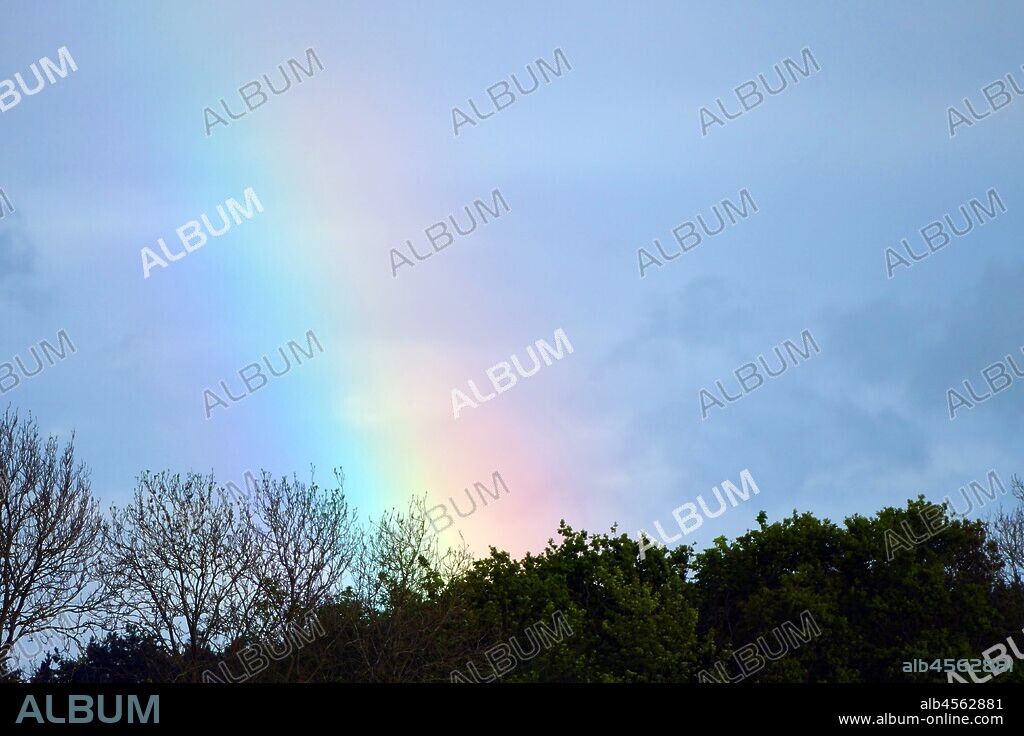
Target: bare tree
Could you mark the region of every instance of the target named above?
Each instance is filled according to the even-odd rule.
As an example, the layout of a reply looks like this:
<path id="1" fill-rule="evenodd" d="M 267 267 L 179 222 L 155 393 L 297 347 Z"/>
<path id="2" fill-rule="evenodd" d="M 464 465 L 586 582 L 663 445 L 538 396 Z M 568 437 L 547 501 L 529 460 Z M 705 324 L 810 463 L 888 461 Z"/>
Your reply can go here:
<path id="1" fill-rule="evenodd" d="M 77 641 L 90 627 L 102 601 L 99 589 L 93 584 L 95 566 L 100 548 L 102 519 L 92 495 L 88 470 L 83 464 L 75 462 L 73 435 L 62 450 L 53 435 L 44 441 L 31 414 L 24 422 L 9 407 L 0 419 L 0 672 L 5 668 L 19 644 L 33 637 L 55 636 Z"/>
<path id="2" fill-rule="evenodd" d="M 335 472 L 337 487 L 330 489 L 321 488 L 312 479 L 308 486 L 294 477 L 275 480 L 265 471 L 253 492 L 251 502 L 253 529 L 262 551 L 259 583 L 268 602 L 268 627 L 277 632 L 304 620 L 341 590 L 342 580 L 356 552 L 359 535 L 355 523 L 355 512 L 350 510 L 343 491 L 344 477 L 339 470 Z"/>
<path id="3" fill-rule="evenodd" d="M 198 680 L 200 667 L 209 663 L 211 653 L 222 649 L 227 643 L 251 633 L 254 610 L 262 603 L 255 583 L 261 552 L 246 510 L 231 504 L 224 489 L 216 485 L 213 476 L 188 473 L 185 478 L 165 472 L 154 475 L 145 472 L 139 479 L 132 503 L 122 509 L 113 506 L 105 534 L 105 552 L 99 576 L 114 602 L 113 612 L 125 623 L 156 640 L 176 662 L 185 678 Z"/>
<path id="4" fill-rule="evenodd" d="M 464 542 L 457 548 L 442 548 L 431 527 L 424 496 L 411 499 L 407 511 L 390 510 L 376 522 L 371 521 L 354 569 L 355 594 L 362 611 L 362 619 L 352 637 L 363 670 L 362 679 L 381 682 L 418 681 L 445 678 L 452 669 L 465 663 L 467 655 L 478 651 L 480 642 L 464 626 L 467 615 L 466 604 L 455 584 L 457 579 L 471 567 L 472 559 Z"/>
<path id="5" fill-rule="evenodd" d="M 990 524 L 998 551 L 1004 562 L 1007 577 L 1019 592 L 1024 588 L 1024 481 L 1015 475 L 1011 481 L 1012 494 L 1018 502 L 1017 506 L 1008 511 L 1002 508 L 995 514 Z"/>

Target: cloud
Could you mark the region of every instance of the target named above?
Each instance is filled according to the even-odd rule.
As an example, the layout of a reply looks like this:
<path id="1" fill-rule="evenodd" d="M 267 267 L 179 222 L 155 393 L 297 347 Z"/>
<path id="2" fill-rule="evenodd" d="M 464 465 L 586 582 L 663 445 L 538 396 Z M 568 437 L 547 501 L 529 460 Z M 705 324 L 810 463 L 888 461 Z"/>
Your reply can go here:
<path id="1" fill-rule="evenodd" d="M 7 214 L 0 222 L 0 286 L 6 287 L 30 276 L 35 273 L 36 255 L 36 250 L 30 239 L 26 235 L 24 227 L 17 215 Z"/>
<path id="2" fill-rule="evenodd" d="M 25 313 L 21 323 L 37 322 L 46 329 L 50 329 L 50 317 L 62 311 L 69 290 L 74 291 L 78 289 L 78 284 L 58 287 L 53 281 L 45 264 L 40 258 L 41 252 L 36 239 L 26 226 L 25 220 L 19 212 L 0 219 L 0 308 L 18 309 Z"/>
<path id="3" fill-rule="evenodd" d="M 836 349 L 850 378 L 890 395 L 900 396 L 906 403 L 904 410 L 919 417 L 948 422 L 946 391 L 950 388 L 962 388 L 966 378 L 978 392 L 987 391 L 980 371 L 1011 353 L 1018 367 L 1024 365 L 1024 329 L 1019 318 L 1024 308 L 1024 264 L 989 264 L 972 283 L 962 283 L 940 295 L 931 294 L 926 301 L 901 291 L 835 319 L 832 324 L 837 340 Z M 968 413 L 1003 423 L 1016 421 L 1024 404 L 1024 382 L 1018 379 L 1004 392 Z M 979 425 L 971 429 L 986 433 L 994 428 Z M 969 414 L 959 412 L 956 422 Z"/>
<path id="4" fill-rule="evenodd" d="M 982 391 L 981 369 L 1014 351 L 1018 366 L 1024 366 L 1024 330 L 1018 318 L 1024 308 L 1024 264 L 996 264 L 940 295 L 899 288 L 863 304 L 828 308 L 797 322 L 789 309 L 773 308 L 740 290 L 721 289 L 714 281 L 693 282 L 679 295 L 654 306 L 638 334 L 610 351 L 606 386 L 631 386 L 629 409 L 608 405 L 606 412 L 628 412 L 615 463 L 625 471 L 624 485 L 645 477 L 644 493 L 663 505 L 692 495 L 747 467 L 770 492 L 759 497 L 762 507 L 772 510 L 799 508 L 837 517 L 855 510 L 867 513 L 921 492 L 942 495 L 993 467 L 1010 474 L 1020 461 L 1013 430 L 1024 404 L 1024 380 L 949 423 L 945 390 L 967 378 Z M 788 338 L 798 343 L 802 328 L 810 327 L 822 351 L 722 409 L 712 409 L 706 421 L 701 421 L 697 391 L 720 379 L 731 393 L 739 391 L 731 371 Z"/>
<path id="5" fill-rule="evenodd" d="M 0 302 L 29 311 L 38 311 L 41 303 L 38 284 L 37 251 L 33 241 L 28 235 L 19 214 L 7 214 L 0 222 Z"/>

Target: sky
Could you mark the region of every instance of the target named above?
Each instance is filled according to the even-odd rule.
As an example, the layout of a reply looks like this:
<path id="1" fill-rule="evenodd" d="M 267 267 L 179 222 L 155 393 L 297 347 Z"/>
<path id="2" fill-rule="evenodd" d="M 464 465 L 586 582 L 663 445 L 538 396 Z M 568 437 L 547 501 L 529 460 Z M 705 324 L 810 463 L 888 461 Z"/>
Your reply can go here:
<path id="1" fill-rule="evenodd" d="M 562 518 L 575 528 L 674 531 L 673 510 L 702 496 L 714 512 L 713 488 L 747 470 L 760 491 L 684 536 L 698 548 L 753 527 L 760 509 L 773 521 L 799 510 L 838 520 L 924 494 L 936 501 L 994 469 L 1004 481 L 1024 469 L 1018 443 L 1024 383 L 1018 376 L 988 400 L 950 415 L 947 389 L 987 391 L 980 371 L 1011 354 L 1024 367 L 1022 221 L 1024 96 L 1010 88 L 990 105 L 981 89 L 1009 74 L 1024 91 L 1020 3 L 545 3 L 486 8 L 478 3 L 252 2 L 84 5 L 7 2 L 0 85 L 0 184 L 14 211 L 0 202 L 0 403 L 35 415 L 44 431 L 74 437 L 102 505 L 124 504 L 141 470 L 201 471 L 240 485 L 250 469 L 328 481 L 342 467 L 347 495 L 365 517 L 423 495 L 454 519 L 440 537 L 485 554 L 490 545 L 518 554 L 542 549 Z M 176 230 L 206 214 L 218 228 L 217 207 L 252 190 L 261 207 L 187 255 L 143 271 L 143 249 L 183 253 Z M 485 402 L 453 411 L 452 391 L 494 393 L 486 371 L 515 355 L 526 369 L 538 339 L 554 345 L 559 329 L 573 348 Z M 930 254 L 919 230 L 948 213 L 962 230 L 961 207 L 995 190 L 1005 210 Z M 800 347 L 807 330 L 820 350 L 743 395 L 734 371 L 790 341 Z M 296 342 L 310 352 L 309 331 L 323 349 L 249 395 L 238 372 Z M 434 253 L 423 231 L 482 202 L 494 210 L 495 189 L 508 209 Z M 758 208 L 682 253 L 671 232 L 700 214 L 713 232 L 724 198 L 739 206 L 744 189 Z M 33 67 L 63 47 L 78 67 L 31 95 Z M 64 330 L 76 349 L 33 376 L 32 351 Z M 238 89 L 266 74 L 277 87 L 293 76 L 288 90 L 245 103 Z M 491 486 L 496 471 L 509 491 L 465 515 L 475 483 Z M 701 411 L 700 391 L 718 382 L 737 400 Z M 902 254 L 904 238 L 919 259 L 887 273 L 886 248 Z M 779 94 L 765 94 L 758 74 L 776 87 L 775 64 L 790 81 Z M 640 270 L 639 248 L 663 262 Z M 971 120 L 950 130 L 950 106 Z M 209 388 L 227 403 L 208 409 Z"/>

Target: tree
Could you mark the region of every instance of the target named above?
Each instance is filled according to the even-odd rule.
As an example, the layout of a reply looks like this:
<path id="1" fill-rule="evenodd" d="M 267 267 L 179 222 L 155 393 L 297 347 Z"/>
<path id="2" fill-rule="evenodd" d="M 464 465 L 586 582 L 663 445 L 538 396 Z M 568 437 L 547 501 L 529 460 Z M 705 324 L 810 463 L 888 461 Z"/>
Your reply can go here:
<path id="1" fill-rule="evenodd" d="M 188 474 L 184 477 L 164 472 L 153 475 L 145 472 L 139 479 L 132 503 L 122 509 L 112 506 L 104 535 L 105 552 L 100 569 L 100 579 L 115 605 L 111 611 L 121 623 L 131 625 L 141 635 L 156 641 L 175 662 L 186 679 L 198 679 L 203 665 L 212 662 L 213 652 L 252 633 L 254 611 L 264 602 L 259 594 L 261 550 L 246 509 L 231 504 L 224 488 L 217 486 L 212 475 Z"/>
<path id="2" fill-rule="evenodd" d="M 476 650 L 477 632 L 466 626 L 469 611 L 456 581 L 469 570 L 471 558 L 466 546 L 442 550 L 436 535 L 432 533 L 425 496 L 411 499 L 405 512 L 392 509 L 375 522 L 371 520 L 354 567 L 354 595 L 362 615 L 348 636 L 357 653 L 363 681 L 385 682 L 446 680 L 452 668 L 462 662 L 467 654 Z"/>
<path id="3" fill-rule="evenodd" d="M 696 636 L 697 617 L 686 575 L 691 549 L 683 545 L 670 551 L 654 546 L 641 559 L 639 543 L 625 534 L 592 534 L 574 530 L 563 522 L 559 526 L 560 541 L 549 540 L 547 548 L 539 555 L 528 554 L 518 561 L 492 547 L 490 556 L 477 562 L 463 584 L 477 625 L 489 631 L 488 651 L 473 660 L 473 673 L 467 661 L 460 662 L 460 671 L 488 680 L 501 674 L 504 681 L 563 682 L 682 682 L 695 676 L 700 648 Z M 559 631 L 556 616 L 564 620 L 569 630 Z M 542 632 L 545 628 L 560 633 L 549 637 Z"/>
<path id="4" fill-rule="evenodd" d="M 0 671 L 4 670 L 19 644 L 33 637 L 61 636 L 76 641 L 94 624 L 93 618 L 102 603 L 102 594 L 93 583 L 101 539 L 102 520 L 92 493 L 87 467 L 75 460 L 74 435 L 62 449 L 54 435 L 44 441 L 32 416 L 23 421 L 9 407 L 0 419 Z"/>
<path id="5" fill-rule="evenodd" d="M 995 515 L 991 522 L 992 533 L 998 551 L 1004 562 L 1004 569 L 1010 583 L 1020 591 L 1024 586 L 1024 481 L 1015 475 L 1011 481 L 1012 494 L 1019 504 L 1008 511 L 1001 508 Z"/>
<path id="6" fill-rule="evenodd" d="M 344 658 L 338 621 L 355 610 L 351 594 L 342 590 L 343 579 L 358 549 L 360 534 L 343 492 L 343 476 L 339 470 L 334 473 L 338 484 L 332 489 L 321 488 L 314 480 L 307 486 L 295 477 L 274 479 L 265 470 L 253 487 L 245 519 L 260 551 L 255 592 L 259 604 L 251 607 L 250 619 L 253 623 L 245 637 L 232 641 L 222 654 L 227 658 L 236 658 L 247 649 L 265 650 L 276 654 L 257 678 L 266 681 L 329 681 L 340 676 L 339 662 Z"/>
<path id="7" fill-rule="evenodd" d="M 723 656 L 747 645 L 761 645 L 758 657 L 767 660 L 752 678 L 762 682 L 921 681 L 930 675 L 902 673 L 902 662 L 916 659 L 974 658 L 998 640 L 997 612 L 991 597 L 999 578 L 999 562 L 982 522 L 950 518 L 946 508 L 929 503 L 921 496 L 902 508 L 886 507 L 870 518 L 857 515 L 847 518 L 843 527 L 805 512 L 769 525 L 762 514 L 759 527 L 729 543 L 723 538 L 697 556 L 696 572 L 701 611 L 701 630 L 717 642 Z M 808 610 L 822 633 L 803 643 L 775 636 L 787 621 L 801 629 L 800 614 Z M 775 653 L 785 646 L 785 655 L 774 659 L 764 655 L 765 649 Z M 933 673 L 930 678 L 945 681 L 945 676 Z"/>
<path id="8" fill-rule="evenodd" d="M 343 475 L 336 470 L 337 487 L 325 490 L 312 481 L 308 486 L 294 477 L 275 480 L 265 471 L 253 492 L 251 514 L 245 517 L 252 523 L 253 533 L 261 549 L 261 576 L 268 607 L 268 629 L 279 631 L 300 622 L 341 591 L 342 578 L 352 562 L 358 543 L 355 515 L 349 508 L 343 492 Z"/>
<path id="9" fill-rule="evenodd" d="M 126 633 L 110 632 L 102 639 L 93 638 L 77 657 L 62 656 L 56 651 L 49 654 L 39 665 L 30 681 L 36 683 L 70 684 L 77 683 L 131 683 L 164 682 L 174 677 L 175 667 L 155 642 L 129 629 Z"/>

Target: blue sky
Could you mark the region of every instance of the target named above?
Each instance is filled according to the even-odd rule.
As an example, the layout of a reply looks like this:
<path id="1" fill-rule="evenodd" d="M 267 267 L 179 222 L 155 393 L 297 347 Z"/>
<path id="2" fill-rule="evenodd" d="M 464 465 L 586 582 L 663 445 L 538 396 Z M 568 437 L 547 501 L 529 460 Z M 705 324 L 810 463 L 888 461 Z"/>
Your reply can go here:
<path id="1" fill-rule="evenodd" d="M 528 381 L 486 410 L 523 440 L 515 454 L 499 438 L 462 475 L 521 463 L 535 433 L 545 438 L 543 471 L 531 467 L 517 514 L 543 498 L 553 501 L 524 531 L 495 530 L 494 544 L 540 546 L 561 516 L 589 528 L 646 528 L 747 467 L 762 490 L 757 500 L 706 523 L 690 543 L 743 532 L 762 507 L 775 519 L 797 508 L 836 518 L 925 494 L 938 499 L 995 468 L 1004 479 L 1023 469 L 1017 437 L 1024 382 L 949 421 L 945 392 L 1024 344 L 1021 326 L 1022 97 L 950 139 L 946 110 L 964 99 L 985 107 L 980 88 L 1010 73 L 1024 82 L 1020 3 L 525 3 L 499 8 L 467 3 L 225 3 L 212 12 L 199 2 L 159 11 L 122 5 L 12 3 L 0 57 L 0 80 L 67 45 L 80 70 L 0 116 L 0 183 L 18 210 L 0 220 L 0 361 L 67 328 L 80 352 L 0 398 L 37 413 L 46 430 L 77 433 L 103 501 L 122 501 L 142 467 L 213 468 L 229 479 L 260 463 L 280 472 L 341 464 L 352 469 L 357 501 L 370 510 L 390 501 L 358 456 L 380 445 L 339 409 L 331 416 L 311 395 L 393 390 L 357 373 L 357 357 L 385 338 L 395 355 L 440 355 L 451 387 L 562 326 L 576 346 L 570 361 Z M 207 248 L 168 270 L 164 285 L 141 281 L 137 250 L 251 185 L 293 208 L 277 208 L 230 235 L 240 249 L 252 239 L 308 228 L 343 253 L 331 267 L 301 242 L 287 244 L 296 279 L 252 293 L 259 270 Z M 195 401 L 202 387 L 313 328 L 352 339 L 269 396 L 250 398 L 216 429 L 205 426 Z M 391 281 L 387 249 L 497 186 L 512 205 L 508 218 L 428 264 Z M 206 141 L 200 110 L 312 45 L 324 60 L 327 72 Z M 786 340 L 795 340 L 809 328 L 822 353 L 701 422 L 698 392 Z M 906 237 L 920 250 L 918 229 L 995 187 L 1008 212 L 888 280 L 883 252 Z M 670 229 L 746 188 L 759 212 L 640 280 L 636 249 L 671 243 Z M 475 127 L 452 135 L 451 108 L 471 97 L 482 105 L 487 87 L 562 48 L 573 70 Z M 702 138 L 698 110 L 720 98 L 734 111 L 735 87 L 809 48 L 822 69 Z M 379 279 L 347 310 L 325 311 L 312 294 L 356 290 L 365 269 Z M 434 452 L 432 425 L 418 414 L 404 441 L 426 456 Z M 318 430 L 308 443 L 291 439 L 330 423 L 348 428 L 333 438 Z"/>

